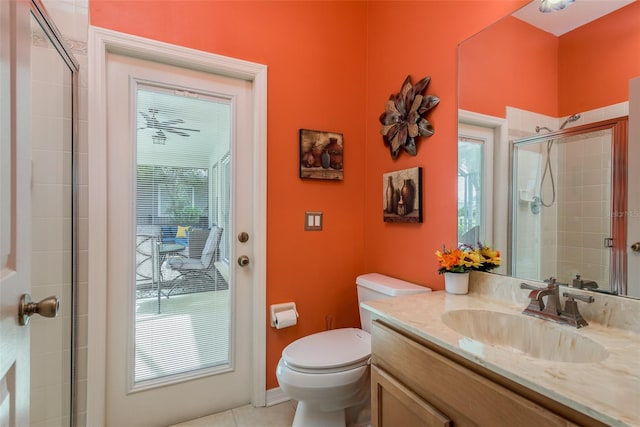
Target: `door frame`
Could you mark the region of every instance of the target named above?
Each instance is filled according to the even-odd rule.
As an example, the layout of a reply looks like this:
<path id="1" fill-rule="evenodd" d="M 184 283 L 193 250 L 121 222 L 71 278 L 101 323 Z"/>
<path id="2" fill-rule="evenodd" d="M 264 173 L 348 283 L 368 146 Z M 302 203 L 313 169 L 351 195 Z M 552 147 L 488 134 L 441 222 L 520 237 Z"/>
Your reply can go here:
<path id="1" fill-rule="evenodd" d="M 87 394 L 87 425 L 102 426 L 105 421 L 106 376 L 107 276 L 107 93 L 106 83 L 107 54 L 116 53 L 167 64 L 241 79 L 252 82 L 253 134 L 252 142 L 255 158 L 253 183 L 254 251 L 253 270 L 252 333 L 252 405 L 265 407 L 266 401 L 266 202 L 267 96 L 267 66 L 205 52 L 96 27 L 89 26 L 88 99 L 92 100 L 88 106 L 89 153 L 88 158 L 89 180 L 89 199 L 88 220 L 89 232 L 88 253 L 88 361 Z"/>

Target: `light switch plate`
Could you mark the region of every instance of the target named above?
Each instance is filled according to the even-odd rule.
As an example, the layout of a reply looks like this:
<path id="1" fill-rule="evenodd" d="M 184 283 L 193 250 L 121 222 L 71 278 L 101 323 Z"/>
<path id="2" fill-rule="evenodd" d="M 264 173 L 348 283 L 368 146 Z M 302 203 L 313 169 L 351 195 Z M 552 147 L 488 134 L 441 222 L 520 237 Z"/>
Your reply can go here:
<path id="1" fill-rule="evenodd" d="M 304 226 L 305 231 L 321 231 L 323 222 L 323 212 L 305 212 L 305 221 Z"/>

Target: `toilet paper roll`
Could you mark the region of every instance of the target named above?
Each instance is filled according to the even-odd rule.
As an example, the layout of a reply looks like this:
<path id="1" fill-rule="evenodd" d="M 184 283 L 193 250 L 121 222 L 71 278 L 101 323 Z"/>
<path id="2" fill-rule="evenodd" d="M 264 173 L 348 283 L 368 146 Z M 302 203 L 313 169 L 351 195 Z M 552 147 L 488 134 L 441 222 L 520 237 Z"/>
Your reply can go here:
<path id="1" fill-rule="evenodd" d="M 282 329 L 288 327 L 293 326 L 297 324 L 297 315 L 296 311 L 292 309 L 293 310 L 286 310 L 275 313 L 275 325 L 276 329 Z"/>

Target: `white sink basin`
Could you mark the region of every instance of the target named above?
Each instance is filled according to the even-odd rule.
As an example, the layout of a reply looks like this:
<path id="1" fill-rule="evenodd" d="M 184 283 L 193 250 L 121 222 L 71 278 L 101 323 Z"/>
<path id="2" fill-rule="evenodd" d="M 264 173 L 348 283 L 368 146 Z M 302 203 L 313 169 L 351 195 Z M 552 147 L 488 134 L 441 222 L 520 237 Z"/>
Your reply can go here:
<path id="1" fill-rule="evenodd" d="M 562 325 L 524 315 L 504 313 L 495 311 L 463 309 L 445 312 L 442 316 L 442 320 L 445 325 L 462 335 L 480 343 L 494 347 L 499 347 L 523 353 L 531 357 L 558 362 L 589 363 L 601 361 L 608 357 L 608 351 L 600 344 L 579 334 L 569 326 Z"/>

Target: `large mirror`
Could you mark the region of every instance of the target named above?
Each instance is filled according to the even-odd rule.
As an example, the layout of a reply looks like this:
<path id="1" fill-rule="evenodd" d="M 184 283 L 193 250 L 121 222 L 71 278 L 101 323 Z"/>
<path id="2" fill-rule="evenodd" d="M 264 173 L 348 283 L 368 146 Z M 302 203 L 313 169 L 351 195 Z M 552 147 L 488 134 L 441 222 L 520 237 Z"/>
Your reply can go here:
<path id="1" fill-rule="evenodd" d="M 640 238 L 640 213 L 630 205 L 640 191 L 640 161 L 627 154 L 627 145 L 640 144 L 628 135 L 637 131 L 638 120 L 629 119 L 630 92 L 640 99 L 640 2 L 632 0 L 578 0 L 556 12 L 542 13 L 536 0 L 461 43 L 459 49 L 458 227 L 458 242 L 469 244 L 481 242 L 502 251 L 503 264 L 496 272 L 534 281 L 556 276 L 558 282 L 595 291 L 640 297 L 640 254 L 630 248 Z"/>

